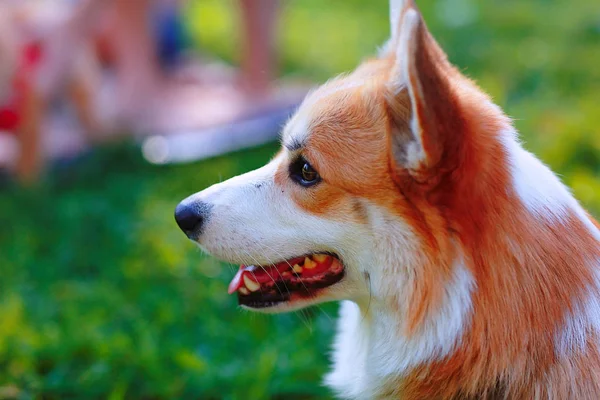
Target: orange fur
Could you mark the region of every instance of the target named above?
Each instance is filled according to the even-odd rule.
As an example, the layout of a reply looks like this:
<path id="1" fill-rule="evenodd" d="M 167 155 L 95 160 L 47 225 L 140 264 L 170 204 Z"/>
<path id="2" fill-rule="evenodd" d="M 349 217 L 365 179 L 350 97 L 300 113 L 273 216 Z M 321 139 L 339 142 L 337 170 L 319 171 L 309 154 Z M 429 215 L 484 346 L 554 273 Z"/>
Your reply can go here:
<path id="1" fill-rule="evenodd" d="M 366 61 L 352 73 L 330 81 L 309 95 L 283 130 L 284 149 L 267 166 L 216 185 L 183 201 L 176 209 L 176 220 L 186 235 L 215 256 L 244 265 L 283 265 L 301 254 L 329 251 L 339 256 L 337 280 L 300 296 L 288 289 L 288 297 L 276 301 L 255 290 L 263 302 L 246 306 L 268 312 L 289 311 L 326 301 L 344 300 L 333 357 L 334 369 L 326 378 L 327 384 L 348 398 L 460 399 L 600 399 L 600 229 L 545 166 L 520 147 L 510 120 L 476 85 L 453 67 L 426 27 L 412 0 L 392 0 L 391 14 L 401 18 L 382 56 Z M 307 160 L 322 178 L 309 184 L 298 179 L 296 168 Z"/>
<path id="2" fill-rule="evenodd" d="M 598 392 L 600 357 L 595 336 L 590 338 L 584 351 L 568 359 L 555 354 L 555 342 L 568 317 L 586 297 L 594 283 L 594 261 L 600 259 L 600 247 L 581 220 L 572 211 L 560 221 L 534 217 L 524 206 L 513 189 L 506 151 L 499 140 L 499 132 L 510 126 L 509 120 L 489 103 L 487 96 L 450 64 L 422 23 L 418 30 L 416 64 L 419 76 L 408 76 L 412 80 L 422 80 L 422 93 L 414 110 L 405 92 L 390 97 L 388 82 L 394 71 L 393 54 L 367 61 L 352 74 L 329 83 L 323 95 L 310 102 L 310 133 L 303 154 L 321 174 L 323 183 L 311 190 L 302 190 L 287 182 L 286 164 L 278 172 L 276 182 L 288 191 L 303 210 L 335 219 L 366 221 L 359 200 L 366 199 L 401 217 L 421 239 L 424 255 L 408 306 L 407 335 L 417 334 L 423 321 L 440 307 L 441 293 L 452 272 L 452 262 L 457 256 L 453 244 L 458 243 L 476 283 L 473 295 L 473 319 L 456 351 L 446 358 L 421 365 L 406 378 L 391 382 L 386 393 L 407 399 L 500 398 L 522 399 L 537 398 L 584 398 Z M 418 169 L 407 169 L 393 160 L 393 132 L 407 128 L 409 116 L 416 116 L 422 124 L 427 161 Z"/>

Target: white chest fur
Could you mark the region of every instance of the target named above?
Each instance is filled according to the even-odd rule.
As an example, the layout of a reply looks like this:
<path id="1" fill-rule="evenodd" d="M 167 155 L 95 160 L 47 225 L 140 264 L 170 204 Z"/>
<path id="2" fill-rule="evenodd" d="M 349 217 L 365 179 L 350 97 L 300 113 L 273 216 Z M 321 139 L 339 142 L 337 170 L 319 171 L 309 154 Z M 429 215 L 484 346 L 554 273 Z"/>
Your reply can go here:
<path id="1" fill-rule="evenodd" d="M 473 278 L 463 265 L 456 267 L 452 281 L 448 282 L 445 301 L 436 314 L 426 319 L 421 328 L 414 336 L 406 337 L 403 333 L 403 316 L 389 312 L 375 302 L 363 310 L 357 304 L 347 301 L 342 303 L 338 325 L 338 334 L 334 344 L 333 371 L 325 377 L 325 383 L 343 398 L 356 399 L 365 399 L 382 398 L 382 390 L 385 390 L 389 381 L 396 381 L 420 363 L 440 358 L 450 354 L 459 342 L 465 327 L 470 322 L 471 308 L 471 292 L 473 285 Z"/>

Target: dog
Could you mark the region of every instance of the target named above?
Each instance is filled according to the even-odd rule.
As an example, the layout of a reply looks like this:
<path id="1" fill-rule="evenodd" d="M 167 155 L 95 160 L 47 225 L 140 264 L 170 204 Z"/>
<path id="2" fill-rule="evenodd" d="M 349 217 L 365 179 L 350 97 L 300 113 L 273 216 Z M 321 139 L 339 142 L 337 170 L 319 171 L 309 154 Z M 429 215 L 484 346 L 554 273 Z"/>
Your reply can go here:
<path id="1" fill-rule="evenodd" d="M 549 168 L 521 146 L 511 121 L 487 95 L 454 67 L 428 30 L 413 0 L 393 0 L 390 7 L 391 37 L 378 56 L 362 63 L 353 73 L 332 79 L 308 95 L 282 131 L 282 150 L 264 167 L 215 185 L 180 202 L 174 216 L 182 230 L 205 251 L 225 261 L 242 265 L 228 288 L 246 309 L 270 313 L 289 311 L 328 301 L 342 301 L 332 369 L 324 380 L 342 399 L 600 399 L 600 228 Z"/>

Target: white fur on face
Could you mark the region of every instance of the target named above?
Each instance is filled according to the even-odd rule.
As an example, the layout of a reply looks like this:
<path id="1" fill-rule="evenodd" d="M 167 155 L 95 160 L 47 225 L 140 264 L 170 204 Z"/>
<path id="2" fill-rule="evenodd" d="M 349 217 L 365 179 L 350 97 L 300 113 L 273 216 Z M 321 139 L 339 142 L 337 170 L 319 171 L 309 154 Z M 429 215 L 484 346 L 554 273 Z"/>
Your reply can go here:
<path id="1" fill-rule="evenodd" d="M 322 252 L 332 252 L 340 256 L 346 268 L 346 275 L 342 282 L 321 291 L 318 301 L 335 300 L 355 297 L 357 292 L 367 292 L 358 265 L 363 261 L 360 257 L 367 235 L 365 228 L 356 223 L 344 221 L 334 221 L 308 213 L 296 205 L 285 187 L 277 185 L 274 178 L 276 172 L 280 167 L 287 169 L 287 155 L 283 153 L 264 167 L 213 186 L 191 197 L 189 201 L 200 201 L 207 204 L 210 208 L 209 216 L 197 241 L 202 248 L 213 256 L 234 263 L 249 265 L 268 265 L 306 254 Z M 285 304 L 281 307 L 262 310 L 268 312 L 289 310 Z M 295 309 L 308 304 L 303 302 L 294 305 Z"/>

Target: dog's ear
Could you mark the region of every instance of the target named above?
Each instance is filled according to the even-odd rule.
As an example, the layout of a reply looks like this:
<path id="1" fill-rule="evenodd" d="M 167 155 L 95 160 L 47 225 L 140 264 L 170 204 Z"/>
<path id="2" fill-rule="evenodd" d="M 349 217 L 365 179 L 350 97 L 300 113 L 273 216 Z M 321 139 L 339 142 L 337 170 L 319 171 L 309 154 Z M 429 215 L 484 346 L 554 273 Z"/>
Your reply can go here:
<path id="1" fill-rule="evenodd" d="M 459 145 L 462 120 L 457 99 L 453 94 L 450 80 L 452 74 L 458 73 L 448 61 L 446 56 L 429 32 L 413 0 L 390 0 L 390 14 L 392 36 L 388 45 L 387 56 L 393 58 L 393 65 L 389 78 L 386 93 L 386 103 L 390 119 L 390 140 L 391 156 L 396 172 L 407 171 L 416 179 L 427 179 L 449 153 L 457 151 Z"/>

